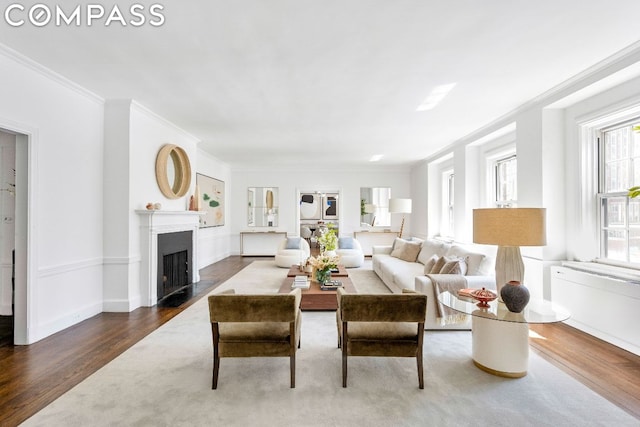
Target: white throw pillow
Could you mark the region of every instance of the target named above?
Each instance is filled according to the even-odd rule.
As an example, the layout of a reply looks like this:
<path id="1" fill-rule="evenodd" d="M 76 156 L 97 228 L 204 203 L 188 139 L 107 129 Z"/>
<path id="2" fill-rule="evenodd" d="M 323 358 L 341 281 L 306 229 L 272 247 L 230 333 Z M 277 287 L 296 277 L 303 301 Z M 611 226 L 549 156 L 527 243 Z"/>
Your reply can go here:
<path id="1" fill-rule="evenodd" d="M 451 248 L 449 244 L 432 239 L 427 239 L 422 243 L 422 247 L 417 259 L 417 261 L 425 265 L 430 259 L 433 255 L 440 256 L 444 256 L 448 249 Z"/>

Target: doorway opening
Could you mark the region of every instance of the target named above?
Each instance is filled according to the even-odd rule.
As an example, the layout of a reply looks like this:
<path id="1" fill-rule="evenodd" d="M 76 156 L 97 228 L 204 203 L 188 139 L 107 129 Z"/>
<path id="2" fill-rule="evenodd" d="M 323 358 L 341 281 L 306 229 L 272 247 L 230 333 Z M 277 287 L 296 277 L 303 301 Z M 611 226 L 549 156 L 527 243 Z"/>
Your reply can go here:
<path id="1" fill-rule="evenodd" d="M 0 130 L 0 346 L 12 346 L 14 342 L 15 308 L 15 239 L 16 233 L 15 226 L 16 204 L 16 145 L 17 135 Z"/>

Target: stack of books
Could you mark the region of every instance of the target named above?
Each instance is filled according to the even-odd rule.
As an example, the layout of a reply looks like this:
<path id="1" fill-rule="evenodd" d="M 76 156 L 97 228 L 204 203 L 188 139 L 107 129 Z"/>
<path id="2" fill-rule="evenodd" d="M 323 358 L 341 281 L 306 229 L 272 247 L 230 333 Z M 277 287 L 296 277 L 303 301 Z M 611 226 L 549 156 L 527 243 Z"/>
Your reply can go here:
<path id="1" fill-rule="evenodd" d="M 343 287 L 343 285 L 342 281 L 338 280 L 331 280 L 326 282 L 326 284 L 320 286 L 321 290 L 335 290 L 339 288 Z"/>
<path id="2" fill-rule="evenodd" d="M 292 287 L 293 289 L 297 288 L 304 289 L 309 289 L 310 285 L 308 278 L 306 275 L 296 275 L 293 282 Z"/>
<path id="3" fill-rule="evenodd" d="M 468 298 L 474 298 L 473 296 L 473 292 L 477 291 L 479 289 L 471 288 L 467 288 L 465 289 L 461 289 L 457 291 L 459 297 Z"/>

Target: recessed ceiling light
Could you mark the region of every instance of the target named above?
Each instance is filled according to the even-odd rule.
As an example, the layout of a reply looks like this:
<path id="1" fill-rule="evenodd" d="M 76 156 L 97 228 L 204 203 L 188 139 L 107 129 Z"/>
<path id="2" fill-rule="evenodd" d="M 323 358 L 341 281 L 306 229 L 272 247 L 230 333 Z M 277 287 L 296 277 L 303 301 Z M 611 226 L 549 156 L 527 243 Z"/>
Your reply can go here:
<path id="1" fill-rule="evenodd" d="M 432 109 L 445 98 L 450 91 L 456 86 L 456 83 L 451 83 L 449 84 L 439 85 L 434 88 L 421 104 L 417 107 L 416 111 L 424 111 Z"/>
<path id="2" fill-rule="evenodd" d="M 380 160 L 384 156 L 381 154 L 375 154 L 377 155 L 373 155 L 370 159 L 370 162 L 376 162 Z"/>

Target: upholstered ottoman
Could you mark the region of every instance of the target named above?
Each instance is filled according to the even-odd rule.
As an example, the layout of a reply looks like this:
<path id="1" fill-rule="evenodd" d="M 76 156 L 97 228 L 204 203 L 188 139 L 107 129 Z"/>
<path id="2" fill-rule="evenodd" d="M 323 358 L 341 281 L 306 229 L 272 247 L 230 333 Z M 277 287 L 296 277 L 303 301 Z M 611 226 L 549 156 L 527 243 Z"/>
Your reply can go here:
<path id="1" fill-rule="evenodd" d="M 302 262 L 306 262 L 310 255 L 310 248 L 308 243 L 305 239 L 298 237 L 287 237 L 289 238 L 283 239 L 278 248 L 275 257 L 275 263 L 278 267 L 289 268 L 293 265 L 297 265 Z"/>
<path id="2" fill-rule="evenodd" d="M 340 257 L 340 264 L 341 264 L 348 268 L 360 267 L 364 262 L 364 254 L 360 243 L 355 238 L 349 237 L 341 237 L 338 241 L 338 248 L 336 252 Z"/>

